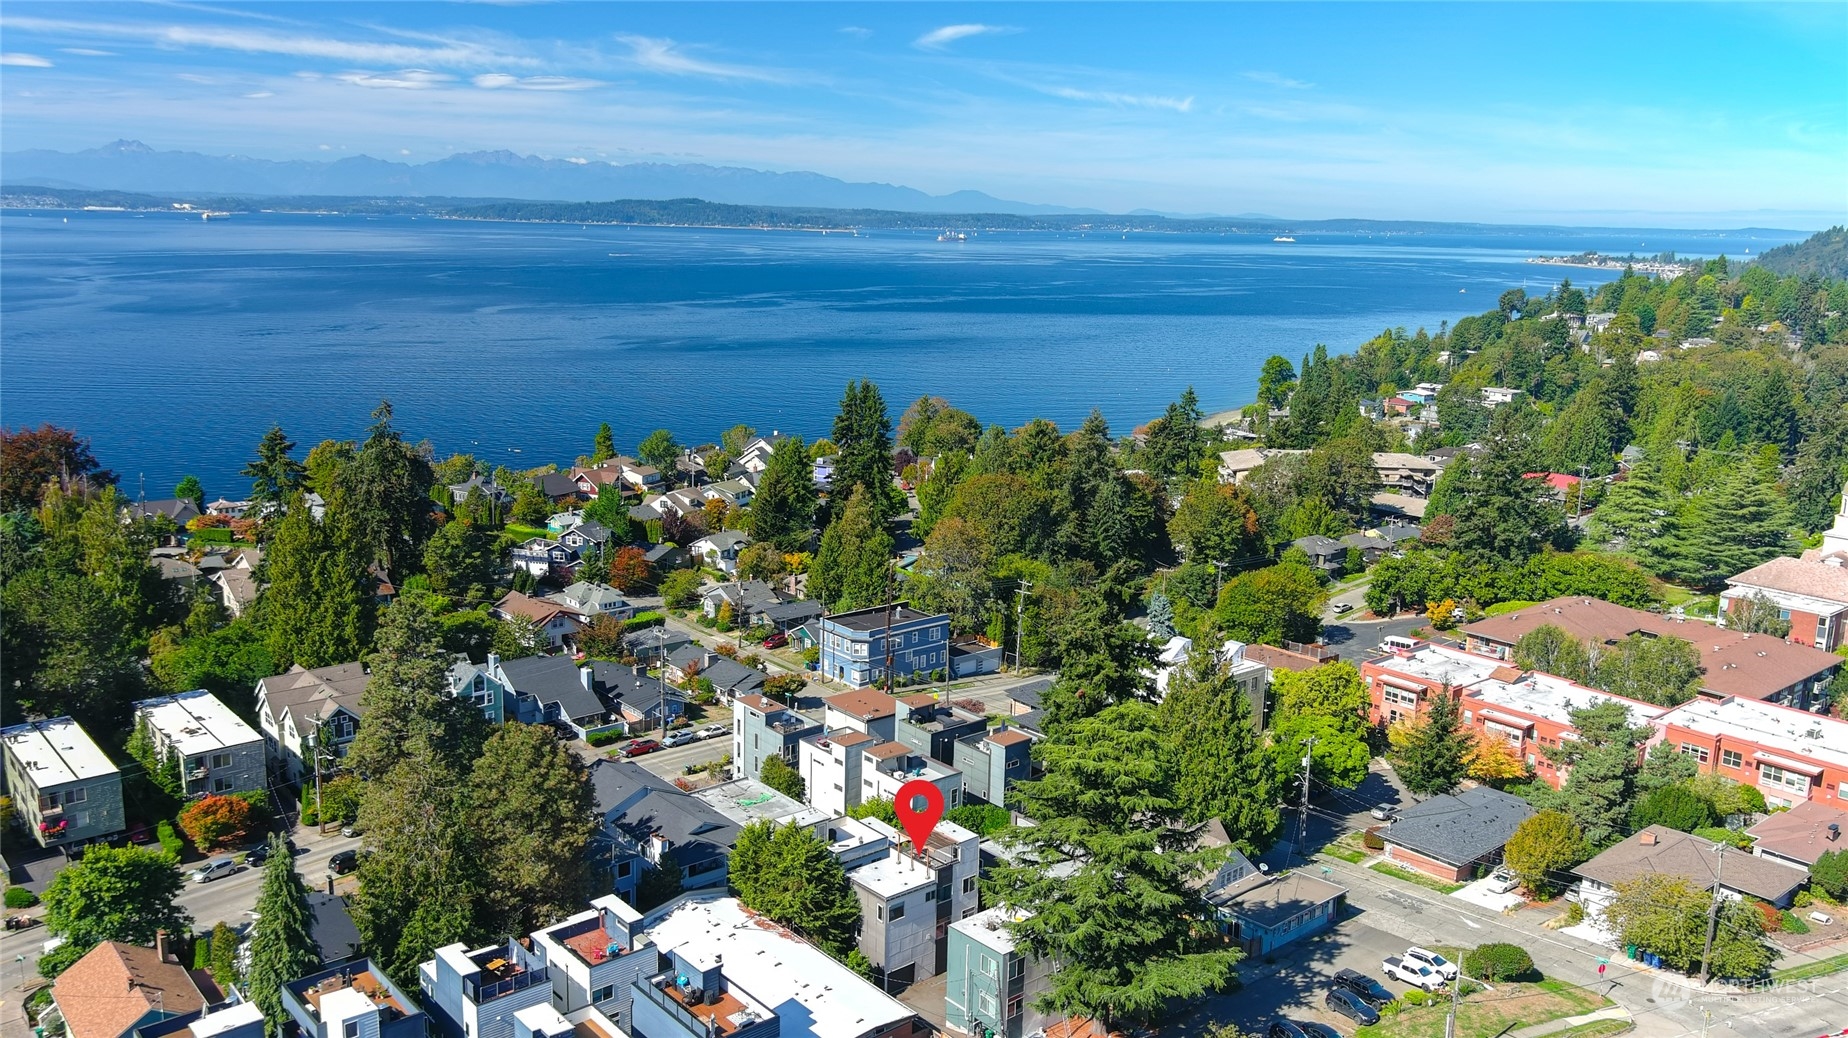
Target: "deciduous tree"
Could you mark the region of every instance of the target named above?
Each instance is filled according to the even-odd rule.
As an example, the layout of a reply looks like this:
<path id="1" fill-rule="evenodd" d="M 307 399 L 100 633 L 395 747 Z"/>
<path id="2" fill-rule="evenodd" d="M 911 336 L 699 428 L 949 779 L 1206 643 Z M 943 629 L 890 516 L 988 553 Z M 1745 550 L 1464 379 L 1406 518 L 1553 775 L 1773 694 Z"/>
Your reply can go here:
<path id="1" fill-rule="evenodd" d="M 101 468 L 91 452 L 89 440 L 78 436 L 74 431 L 46 423 L 35 429 L 10 430 L 0 426 L 0 511 L 37 508 L 42 501 L 46 488 L 54 486 L 66 494 L 115 484 L 117 479 L 114 473 Z"/>
<path id="2" fill-rule="evenodd" d="M 654 575 L 652 566 L 641 548 L 633 546 L 624 546 L 616 551 L 610 562 L 607 575 L 611 585 L 621 591 L 632 592 L 652 587 Z"/>
<path id="3" fill-rule="evenodd" d="M 1653 637 L 1633 634 L 1618 644 L 1605 650 L 1596 663 L 1592 684 L 1614 694 L 1664 706 L 1675 706 L 1694 698 L 1701 686 L 1702 672 L 1699 652 L 1688 641 L 1671 636 Z"/>
<path id="4" fill-rule="evenodd" d="M 251 825 L 252 813 L 250 803 L 238 797 L 217 795 L 208 795 L 187 805 L 180 813 L 178 821 L 181 828 L 199 849 L 209 851 L 242 839 Z"/>
<path id="5" fill-rule="evenodd" d="M 1505 862 L 1528 891 L 1538 897 L 1547 898 L 1572 880 L 1569 870 L 1588 858 L 1590 853 L 1582 831 L 1569 815 L 1559 810 L 1543 810 L 1531 816 L 1518 825 L 1504 848 Z"/>
<path id="6" fill-rule="evenodd" d="M 806 797 L 805 782 L 797 770 L 792 767 L 779 756 L 772 755 L 766 758 L 760 770 L 759 780 L 771 788 L 798 801 L 804 801 Z"/>
<path id="7" fill-rule="evenodd" d="M 648 464 L 660 470 L 664 475 L 672 472 L 676 461 L 682 453 L 682 448 L 668 429 L 657 429 L 642 440 L 637 449 L 638 456 Z"/>
<path id="8" fill-rule="evenodd" d="M 1520 638 L 1514 647 L 1513 660 L 1519 668 L 1551 674 L 1583 685 L 1591 680 L 1591 661 L 1583 643 L 1557 625 L 1543 624 Z"/>
<path id="9" fill-rule="evenodd" d="M 1656 954 L 1670 967 L 1691 974 L 1700 968 L 1712 899 L 1708 893 L 1681 877 L 1656 874 L 1617 884 L 1616 895 L 1604 911 L 1605 922 L 1623 943 Z M 1764 938 L 1763 917 L 1751 904 L 1739 899 L 1721 898 L 1709 967 L 1712 976 L 1731 979 L 1751 979 L 1762 975 L 1775 957 Z"/>
<path id="10" fill-rule="evenodd" d="M 1327 596 L 1316 576 L 1308 567 L 1289 561 L 1274 566 L 1239 574 L 1225 582 L 1219 596 L 1215 614 L 1223 630 L 1232 637 L 1245 642 L 1279 645 L 1286 641 L 1309 643 L 1319 640 L 1321 629 L 1320 614 Z"/>
<path id="11" fill-rule="evenodd" d="M 66 938 L 71 948 L 87 950 L 106 940 L 136 945 L 153 945 L 159 932 L 185 934 L 192 920 L 174 902 L 184 886 L 184 876 L 162 852 L 133 847 L 114 848 L 100 845 L 89 848 L 81 858 L 58 871 L 44 892 L 45 920 L 49 933 Z"/>

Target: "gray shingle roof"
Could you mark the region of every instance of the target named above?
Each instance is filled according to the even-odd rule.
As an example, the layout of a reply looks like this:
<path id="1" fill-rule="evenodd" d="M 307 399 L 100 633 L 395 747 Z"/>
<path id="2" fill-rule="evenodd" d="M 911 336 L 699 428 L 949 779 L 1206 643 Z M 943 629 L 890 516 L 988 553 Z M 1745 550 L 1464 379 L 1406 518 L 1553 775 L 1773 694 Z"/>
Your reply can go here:
<path id="1" fill-rule="evenodd" d="M 609 706 L 594 692 L 584 687 L 575 663 L 571 658 L 563 656 L 538 656 L 500 662 L 500 669 L 508 685 L 520 695 L 531 697 L 543 706 L 556 703 L 564 717 L 574 720 L 599 719 L 609 712 Z"/>
<path id="2" fill-rule="evenodd" d="M 589 770 L 599 815 L 640 842 L 657 831 L 669 842 L 680 865 L 686 866 L 727 855 L 736 841 L 740 828 L 706 803 L 630 761 L 598 759 Z"/>
<path id="3" fill-rule="evenodd" d="M 1501 848 L 1521 822 L 1533 814 L 1533 807 L 1519 797 L 1486 787 L 1477 787 L 1457 794 L 1434 797 L 1407 809 L 1381 836 L 1387 842 L 1452 865 L 1469 864 Z"/>
<path id="4" fill-rule="evenodd" d="M 572 496 L 578 493 L 578 488 L 574 479 L 567 473 L 550 473 L 541 476 L 538 481 L 541 492 L 546 496 L 552 498 L 560 498 Z"/>

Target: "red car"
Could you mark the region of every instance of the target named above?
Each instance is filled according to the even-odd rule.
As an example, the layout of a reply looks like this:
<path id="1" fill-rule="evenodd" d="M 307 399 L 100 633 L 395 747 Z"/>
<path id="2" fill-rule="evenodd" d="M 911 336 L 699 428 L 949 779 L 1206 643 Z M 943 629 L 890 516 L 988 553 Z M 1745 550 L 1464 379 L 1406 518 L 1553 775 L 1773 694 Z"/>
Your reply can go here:
<path id="1" fill-rule="evenodd" d="M 653 739 L 639 739 L 625 745 L 620 751 L 621 756 L 625 758 L 632 758 L 654 752 L 662 748 L 660 743 Z"/>
<path id="2" fill-rule="evenodd" d="M 782 632 L 776 632 L 765 638 L 762 644 L 765 648 L 772 649 L 781 648 L 787 645 L 789 640 L 787 634 Z"/>

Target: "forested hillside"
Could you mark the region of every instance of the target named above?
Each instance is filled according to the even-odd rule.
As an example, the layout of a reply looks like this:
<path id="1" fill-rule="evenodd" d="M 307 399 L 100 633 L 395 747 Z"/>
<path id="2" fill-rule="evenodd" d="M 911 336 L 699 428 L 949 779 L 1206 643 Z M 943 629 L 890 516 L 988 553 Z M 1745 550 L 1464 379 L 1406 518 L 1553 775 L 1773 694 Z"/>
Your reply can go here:
<path id="1" fill-rule="evenodd" d="M 1778 247 L 1765 252 L 1759 261 L 1760 265 L 1780 275 L 1806 275 L 1813 274 L 1832 279 L 1848 278 L 1848 227 L 1836 226 L 1813 236 L 1803 242 Z"/>

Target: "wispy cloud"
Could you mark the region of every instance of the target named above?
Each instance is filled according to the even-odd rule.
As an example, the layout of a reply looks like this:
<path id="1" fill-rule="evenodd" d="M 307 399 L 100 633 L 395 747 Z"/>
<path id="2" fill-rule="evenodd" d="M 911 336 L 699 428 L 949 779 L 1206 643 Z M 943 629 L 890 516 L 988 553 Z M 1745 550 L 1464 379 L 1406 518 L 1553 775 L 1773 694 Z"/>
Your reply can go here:
<path id="1" fill-rule="evenodd" d="M 274 93 L 270 91 L 257 91 L 240 95 L 244 98 L 249 99 L 261 99 L 275 97 Z"/>
<path id="2" fill-rule="evenodd" d="M 1169 110 L 1182 113 L 1189 112 L 1193 107 L 1195 99 L 1191 96 L 1180 98 L 1166 96 L 1130 94 L 1104 90 L 1088 90 L 1059 86 L 1029 84 L 1032 88 L 1044 94 L 1069 100 L 1107 104 L 1119 107 L 1131 107 Z"/>
<path id="3" fill-rule="evenodd" d="M 453 76 L 424 69 L 406 69 L 393 72 L 351 72 L 338 74 L 332 78 L 352 85 L 376 89 L 394 89 L 421 90 L 444 86 L 456 81 Z"/>
<path id="4" fill-rule="evenodd" d="M 727 80 L 747 80 L 763 82 L 789 82 L 789 73 L 775 69 L 717 62 L 698 57 L 686 52 L 672 39 L 623 34 L 616 36 L 616 40 L 630 48 L 629 61 L 645 70 L 667 75 L 694 76 Z"/>
<path id="5" fill-rule="evenodd" d="M 0 55 L 0 66 L 47 68 L 53 67 L 53 62 L 46 58 L 37 55 L 26 53 L 5 53 Z"/>
<path id="6" fill-rule="evenodd" d="M 914 41 L 914 46 L 922 49 L 935 50 L 942 50 L 949 44 L 962 39 L 983 35 L 999 35 L 1016 33 L 1021 30 L 1015 27 L 991 25 L 976 23 L 964 23 L 943 26 L 922 35 Z"/>
<path id="7" fill-rule="evenodd" d="M 1256 70 L 1243 72 L 1243 77 L 1252 81 L 1274 86 L 1290 89 L 1311 89 L 1315 84 L 1291 78 L 1269 71 Z"/>
<path id="8" fill-rule="evenodd" d="M 74 47 L 60 48 L 63 53 L 88 57 L 107 57 L 116 56 L 114 52 L 88 48 Z"/>
<path id="9" fill-rule="evenodd" d="M 838 33 L 854 37 L 860 39 L 867 39 L 875 33 L 872 29 L 860 26 L 844 26 L 837 30 Z"/>
<path id="10" fill-rule="evenodd" d="M 537 67 L 540 63 L 530 55 L 505 53 L 496 48 L 468 41 L 450 40 L 425 46 L 355 40 L 224 26 L 77 21 L 10 15 L 0 16 L 0 27 L 18 31 L 129 40 L 178 49 L 195 48 L 337 60 L 356 64 L 443 67 Z"/>
<path id="11" fill-rule="evenodd" d="M 474 76 L 471 81 L 475 86 L 485 89 L 508 89 L 542 91 L 572 91 L 593 89 L 606 84 L 598 80 L 559 76 L 542 76 L 520 77 L 503 73 L 492 73 Z"/>

